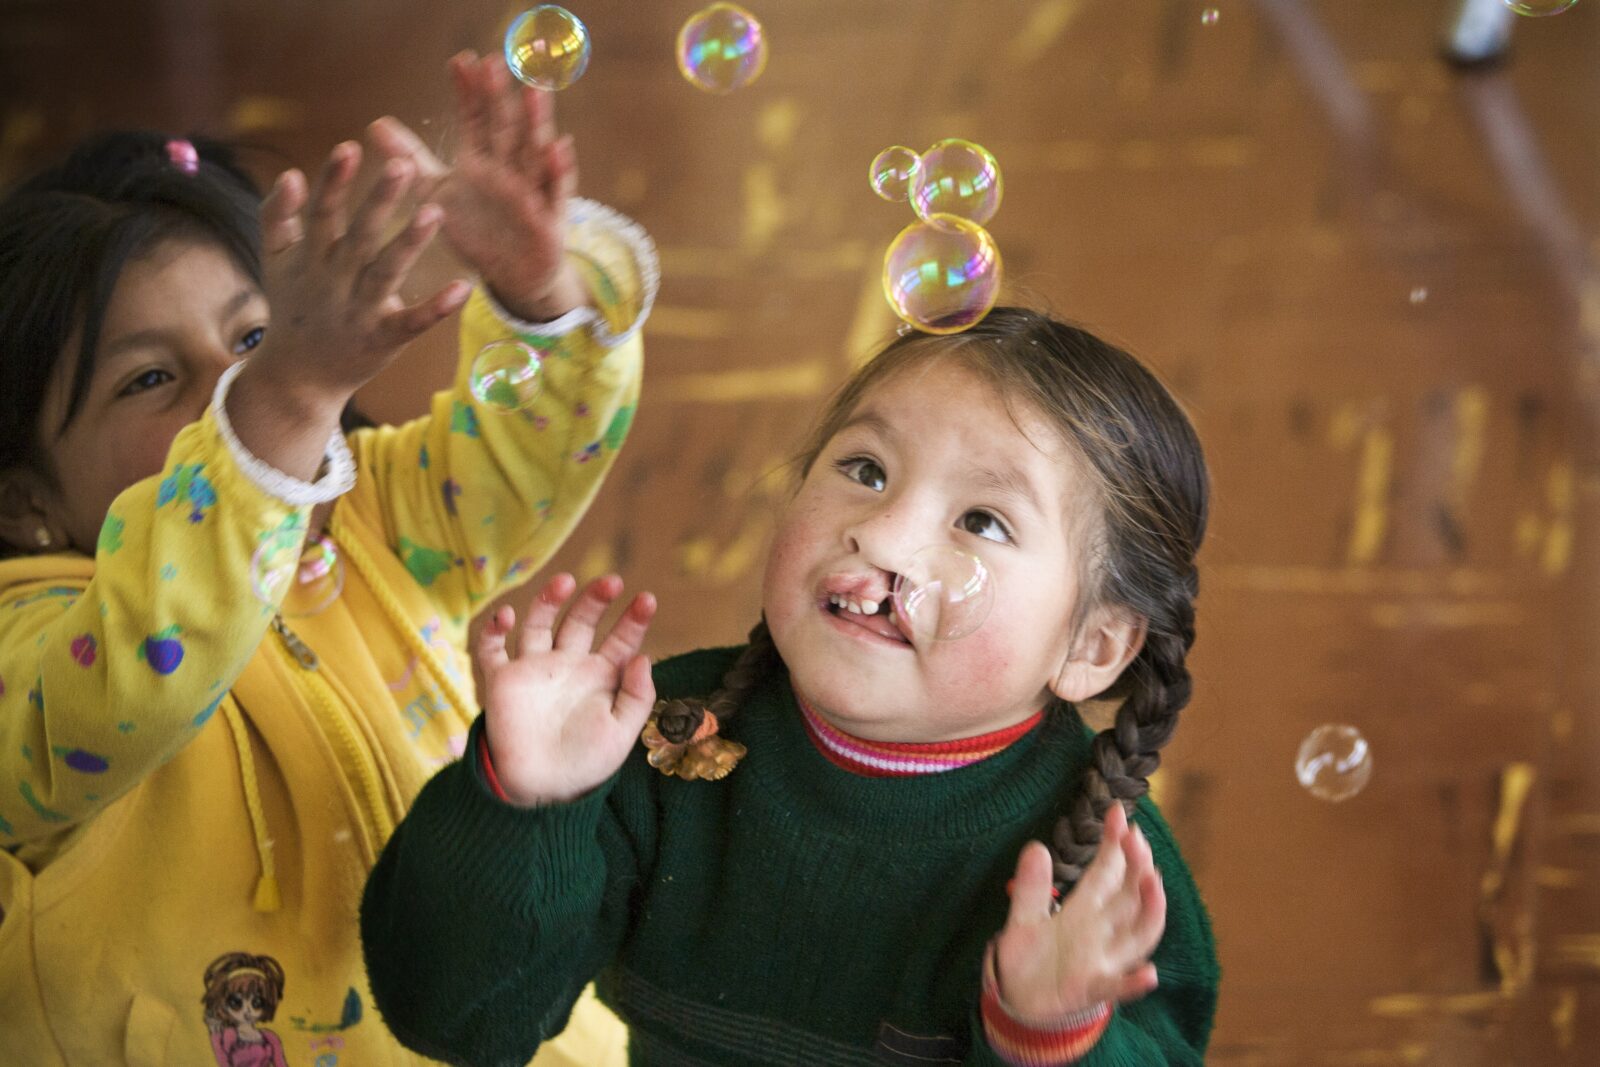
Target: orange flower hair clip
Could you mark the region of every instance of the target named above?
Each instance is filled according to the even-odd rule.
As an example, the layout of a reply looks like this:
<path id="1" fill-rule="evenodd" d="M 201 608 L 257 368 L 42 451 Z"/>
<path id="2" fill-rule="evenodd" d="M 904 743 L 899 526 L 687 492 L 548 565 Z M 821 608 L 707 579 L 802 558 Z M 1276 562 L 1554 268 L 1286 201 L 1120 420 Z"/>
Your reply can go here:
<path id="1" fill-rule="evenodd" d="M 664 774 L 687 780 L 718 780 L 729 774 L 748 750 L 745 746 L 718 736 L 719 724 L 717 717 L 707 709 L 681 700 L 660 703 L 642 728 L 641 741 L 649 751 L 647 761 Z"/>

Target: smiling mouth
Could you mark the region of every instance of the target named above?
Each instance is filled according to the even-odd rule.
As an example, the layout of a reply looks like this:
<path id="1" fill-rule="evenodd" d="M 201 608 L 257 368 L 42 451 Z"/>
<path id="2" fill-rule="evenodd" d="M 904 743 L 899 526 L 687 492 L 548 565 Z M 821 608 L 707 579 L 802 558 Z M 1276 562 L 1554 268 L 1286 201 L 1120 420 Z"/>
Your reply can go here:
<path id="1" fill-rule="evenodd" d="M 891 598 L 886 597 L 881 601 L 866 601 L 837 594 L 829 594 L 822 600 L 821 607 L 843 629 L 852 636 L 873 637 L 892 644 L 910 648 L 911 643 L 902 628 Z"/>

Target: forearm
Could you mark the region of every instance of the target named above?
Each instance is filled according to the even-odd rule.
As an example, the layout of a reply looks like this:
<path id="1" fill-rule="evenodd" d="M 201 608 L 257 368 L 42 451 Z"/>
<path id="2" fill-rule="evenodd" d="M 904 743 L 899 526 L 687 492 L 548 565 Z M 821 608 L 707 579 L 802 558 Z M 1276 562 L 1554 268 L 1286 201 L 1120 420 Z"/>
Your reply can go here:
<path id="1" fill-rule="evenodd" d="M 94 562 L 62 562 L 62 574 L 77 577 L 14 586 L 0 619 L 0 797 L 0 845 L 42 839 L 97 812 L 170 758 L 203 727 L 260 642 L 272 611 L 252 595 L 251 566 L 256 546 L 276 531 L 303 528 L 305 513 L 259 491 L 231 461 L 209 417 L 179 433 L 160 475 L 136 484 L 115 499 L 102 529 Z"/>
<path id="2" fill-rule="evenodd" d="M 597 841 L 605 804 L 603 790 L 579 803 L 534 810 L 515 809 L 490 795 L 470 757 L 445 768 L 428 784 L 384 850 L 368 882 L 361 908 L 362 939 L 374 999 L 390 1028 L 409 1048 L 458 1063 L 522 1062 L 562 1027 L 579 993 L 601 963 L 610 925 L 602 916 L 609 864 Z"/>

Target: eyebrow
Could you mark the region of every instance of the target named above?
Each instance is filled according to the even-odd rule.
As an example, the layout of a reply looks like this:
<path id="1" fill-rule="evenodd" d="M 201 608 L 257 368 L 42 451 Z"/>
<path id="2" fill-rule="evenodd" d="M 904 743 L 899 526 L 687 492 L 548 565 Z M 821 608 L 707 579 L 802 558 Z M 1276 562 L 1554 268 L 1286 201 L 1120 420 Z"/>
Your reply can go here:
<path id="1" fill-rule="evenodd" d="M 102 348 L 97 362 L 103 362 L 125 351 L 132 350 L 152 344 L 162 342 L 166 336 L 166 331 L 159 329 L 147 329 L 124 335 Z M 258 294 L 255 289 L 245 288 L 238 292 L 226 302 L 221 311 L 220 319 L 224 320 L 231 319 L 244 309 Z"/>

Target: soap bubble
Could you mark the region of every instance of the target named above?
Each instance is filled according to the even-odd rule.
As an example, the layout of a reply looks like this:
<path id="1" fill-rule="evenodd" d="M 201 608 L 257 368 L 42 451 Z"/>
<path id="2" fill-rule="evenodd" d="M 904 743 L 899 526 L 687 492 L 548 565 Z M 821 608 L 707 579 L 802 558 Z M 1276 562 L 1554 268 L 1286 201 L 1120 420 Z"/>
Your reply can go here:
<path id="1" fill-rule="evenodd" d="M 676 58 L 681 74 L 695 86 L 709 93 L 726 94 L 751 84 L 762 74 L 768 58 L 768 42 L 762 26 L 750 12 L 734 3 L 719 2 L 710 5 L 691 16 L 681 27 L 677 40 Z"/>
<path id="2" fill-rule="evenodd" d="M 1558 14 L 1567 10 L 1576 4 L 1578 0 L 1504 0 L 1506 6 L 1518 14 L 1530 17 L 1542 17 Z"/>
<path id="3" fill-rule="evenodd" d="M 895 579 L 892 591 L 894 609 L 915 643 L 921 644 L 931 640 L 955 640 L 974 633 L 986 619 L 993 604 L 994 593 L 989 571 L 978 557 L 948 546 L 933 545 L 915 552 Z"/>
<path id="4" fill-rule="evenodd" d="M 1426 301 L 1428 297 L 1428 288 L 1419 286 L 1413 288 L 1410 293 L 1409 298 L 1411 304 L 1416 305 L 1420 304 Z"/>
<path id="5" fill-rule="evenodd" d="M 918 217 L 927 220 L 937 214 L 953 215 L 981 225 L 987 223 L 1001 205 L 1003 182 L 997 159 L 984 148 L 970 141 L 952 138 L 939 141 L 922 154 L 920 168 L 911 182 L 910 201 Z"/>
<path id="6" fill-rule="evenodd" d="M 1202 12 L 1201 21 L 1203 25 L 1210 26 L 1216 24 L 1220 17 L 1220 12 L 1215 8 L 1207 8 Z"/>
<path id="7" fill-rule="evenodd" d="M 473 396 L 485 406 L 507 412 L 521 410 L 530 406 L 539 393 L 542 364 L 541 354 L 528 344 L 513 340 L 501 340 L 486 345 L 475 358 L 470 370 L 469 387 Z"/>
<path id="8" fill-rule="evenodd" d="M 520 15 L 507 30 L 504 41 L 504 54 L 509 69 L 520 80 L 539 89 L 554 91 L 567 88 L 583 75 L 589 62 L 591 50 L 589 34 L 583 22 L 567 10 L 557 5 L 542 4 Z"/>
<path id="9" fill-rule="evenodd" d="M 1354 796 L 1366 786 L 1372 774 L 1372 763 L 1366 738 L 1354 727 L 1343 724 L 1325 724 L 1312 731 L 1299 746 L 1295 767 L 1299 782 L 1315 796 L 1326 801 L 1339 802 Z"/>
<path id="10" fill-rule="evenodd" d="M 1000 253 L 991 236 L 981 226 L 954 216 L 935 215 L 931 220 L 911 223 L 892 241 L 885 255 L 883 281 L 885 295 L 898 316 L 908 324 L 931 334 L 957 333 L 981 321 L 998 298 L 1002 272 Z"/>
<path id="11" fill-rule="evenodd" d="M 306 617 L 322 612 L 340 596 L 344 582 L 344 564 L 335 542 L 325 535 L 310 541 L 305 540 L 303 528 L 284 528 L 273 531 L 259 544 L 252 558 L 251 572 L 252 590 L 259 600 L 286 618 Z"/>
<path id="12" fill-rule="evenodd" d="M 875 193 L 882 199 L 892 202 L 906 201 L 910 193 L 911 184 L 921 169 L 921 160 L 914 151 L 904 146 L 892 146 L 879 153 L 872 162 L 869 172 L 870 183 Z"/>

